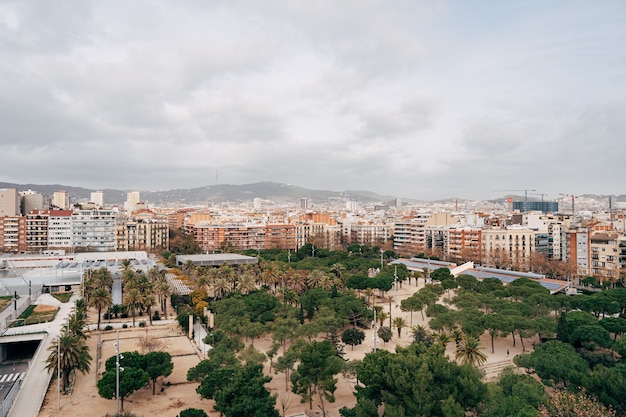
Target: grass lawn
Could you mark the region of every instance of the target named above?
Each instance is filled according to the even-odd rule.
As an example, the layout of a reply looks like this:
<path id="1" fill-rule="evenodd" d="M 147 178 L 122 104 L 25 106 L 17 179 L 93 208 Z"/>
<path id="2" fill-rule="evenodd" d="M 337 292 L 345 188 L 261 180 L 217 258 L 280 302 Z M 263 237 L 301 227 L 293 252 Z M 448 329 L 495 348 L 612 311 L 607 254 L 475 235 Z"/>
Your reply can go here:
<path id="1" fill-rule="evenodd" d="M 0 299 L 0 311 L 1 311 L 10 304 L 13 298 L 12 296 L 1 296 Z"/>
<path id="2" fill-rule="evenodd" d="M 72 293 L 70 292 L 59 292 L 57 293 L 53 293 L 51 294 L 54 298 L 63 303 L 67 303 L 72 295 Z"/>
<path id="3" fill-rule="evenodd" d="M 26 325 L 35 324 L 52 321 L 55 317 L 59 309 L 58 307 L 46 305 L 32 305 L 27 308 L 13 324 L 11 327 L 17 327 Z"/>

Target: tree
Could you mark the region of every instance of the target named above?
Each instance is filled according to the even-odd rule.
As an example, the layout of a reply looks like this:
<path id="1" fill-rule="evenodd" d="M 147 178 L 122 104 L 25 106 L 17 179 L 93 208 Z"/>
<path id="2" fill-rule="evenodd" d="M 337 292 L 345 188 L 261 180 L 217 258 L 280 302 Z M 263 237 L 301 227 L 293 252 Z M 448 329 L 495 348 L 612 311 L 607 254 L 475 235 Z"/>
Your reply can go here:
<path id="1" fill-rule="evenodd" d="M 135 320 L 136 312 L 141 306 L 143 301 L 143 297 L 138 288 L 129 288 L 124 295 L 124 305 L 130 309 L 132 316 L 133 327 L 135 327 Z"/>
<path id="2" fill-rule="evenodd" d="M 466 336 L 455 350 L 455 357 L 458 361 L 460 359 L 463 364 L 469 364 L 473 366 L 479 366 L 485 362 L 486 362 L 487 358 L 483 352 L 483 348 L 477 338 L 470 336 Z"/>
<path id="3" fill-rule="evenodd" d="M 148 384 L 150 378 L 147 372 L 139 368 L 126 367 L 120 368 L 119 377 L 119 396 L 121 400 L 121 409 L 123 412 L 124 404 L 124 399 L 132 393 Z M 117 373 L 116 368 L 105 372 L 100 380 L 98 380 L 97 385 L 99 395 L 107 399 L 113 399 L 116 395 L 116 381 Z"/>
<path id="4" fill-rule="evenodd" d="M 59 371 L 59 362 L 63 391 L 66 392 L 68 386 L 70 375 L 77 370 L 84 374 L 89 372 L 92 358 L 83 338 L 70 332 L 66 328 L 62 330 L 60 337 L 53 341 L 48 349 L 50 353 L 46 361 L 47 363 L 46 369 L 51 373 L 57 375 Z"/>
<path id="5" fill-rule="evenodd" d="M 102 310 L 108 309 L 112 304 L 112 300 L 111 295 L 107 289 L 103 288 L 96 288 L 90 293 L 89 300 L 89 305 L 96 308 L 98 312 L 97 330 L 100 330 L 101 314 Z"/>
<path id="6" fill-rule="evenodd" d="M 584 391 L 578 392 L 572 392 L 564 390 L 557 390 L 551 397 L 549 404 L 545 407 L 540 407 L 540 416 L 545 417 L 614 417 L 616 414 L 614 410 L 608 409 L 594 398 L 588 395 Z"/>
<path id="7" fill-rule="evenodd" d="M 377 416 L 377 406 L 384 404 L 386 416 L 433 416 L 438 417 L 459 415 L 459 410 L 470 411 L 485 399 L 486 387 L 480 380 L 480 374 L 474 367 L 462 366 L 450 361 L 445 355 L 443 347 L 437 343 L 428 348 L 422 344 L 412 344 L 406 348 L 397 347 L 397 353 L 381 350 L 367 354 L 361 364 L 357 366 L 357 376 L 361 384 L 356 387 L 357 404 L 353 410 L 355 414 L 347 414 L 343 410 L 342 415 L 367 416 Z"/>
<path id="8" fill-rule="evenodd" d="M 302 396 L 302 402 L 308 401 L 312 409 L 312 398 L 314 393 L 317 393 L 322 410 L 322 415 L 325 415 L 325 410 L 324 399 L 333 403 L 337 380 L 333 377 L 340 372 L 343 365 L 343 361 L 337 354 L 337 349 L 327 340 L 319 342 L 315 341 L 304 346 L 300 352 L 300 364 L 295 372 L 291 376 L 291 381 L 293 386 L 292 391 Z"/>
<path id="9" fill-rule="evenodd" d="M 531 369 L 534 369 L 539 377 L 546 380 L 551 380 L 556 384 L 567 386 L 574 385 L 582 386 L 584 379 L 589 375 L 589 369 L 588 365 L 578 354 L 572 345 L 557 340 L 551 340 L 538 345 L 533 352 L 529 354 L 523 354 L 513 359 L 515 364 Z"/>
<path id="10" fill-rule="evenodd" d="M 221 412 L 227 417 L 279 417 L 279 413 L 275 408 L 276 400 L 276 396 L 269 393 L 264 384 L 271 381 L 271 378 L 263 375 L 263 369 L 262 365 L 254 364 L 248 364 L 243 367 L 239 367 L 234 373 L 232 377 L 220 390 L 215 393 L 215 409 Z"/>
<path id="11" fill-rule="evenodd" d="M 378 329 L 377 333 L 378 337 L 379 337 L 386 343 L 390 341 L 392 337 L 392 332 L 391 328 L 383 326 Z"/>
<path id="12" fill-rule="evenodd" d="M 396 328 L 397 329 L 398 337 L 399 339 L 401 336 L 401 332 L 402 328 L 406 327 L 407 325 L 405 320 L 401 317 L 397 317 L 393 319 L 393 324 Z"/>
<path id="13" fill-rule="evenodd" d="M 145 354 L 145 370 L 152 381 L 152 394 L 155 395 L 155 389 L 156 379 L 161 376 L 165 377 L 171 374 L 174 365 L 170 354 L 166 352 L 156 351 Z"/>
<path id="14" fill-rule="evenodd" d="M 205 411 L 201 409 L 192 408 L 188 408 L 186 409 L 181 411 L 177 417 L 208 417 L 207 413 Z"/>
<path id="15" fill-rule="evenodd" d="M 355 345 L 360 345 L 365 338 L 365 333 L 357 328 L 349 328 L 343 332 L 341 338 L 342 342 L 346 344 L 351 345 L 353 350 Z"/>

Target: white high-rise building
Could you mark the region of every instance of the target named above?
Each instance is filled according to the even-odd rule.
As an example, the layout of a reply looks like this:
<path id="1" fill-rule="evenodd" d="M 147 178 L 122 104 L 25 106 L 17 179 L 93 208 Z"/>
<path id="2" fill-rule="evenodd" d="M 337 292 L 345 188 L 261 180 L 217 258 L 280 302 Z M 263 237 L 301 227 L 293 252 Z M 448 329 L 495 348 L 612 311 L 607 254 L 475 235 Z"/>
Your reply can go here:
<path id="1" fill-rule="evenodd" d="M 62 210 L 68 210 L 70 207 L 70 201 L 69 196 L 65 190 L 59 190 L 61 191 L 54 192 L 53 195 L 53 206 L 54 206 Z"/>
<path id="2" fill-rule="evenodd" d="M 102 191 L 94 191 L 96 192 L 92 192 L 90 197 L 90 201 L 94 203 L 96 207 L 101 208 L 104 206 L 104 196 Z"/>
<path id="3" fill-rule="evenodd" d="M 126 209 L 128 213 L 130 213 L 136 210 L 137 210 L 137 206 L 140 201 L 140 193 L 137 191 L 133 191 L 128 193 L 127 194 Z"/>

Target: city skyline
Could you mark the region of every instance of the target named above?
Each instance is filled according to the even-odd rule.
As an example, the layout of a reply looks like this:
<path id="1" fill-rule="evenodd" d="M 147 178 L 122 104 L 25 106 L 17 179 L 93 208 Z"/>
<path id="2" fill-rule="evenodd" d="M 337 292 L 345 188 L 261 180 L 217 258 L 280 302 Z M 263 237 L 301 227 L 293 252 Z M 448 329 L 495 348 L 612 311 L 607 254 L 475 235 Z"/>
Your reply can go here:
<path id="1" fill-rule="evenodd" d="M 0 136 L 2 169 L 0 181 L 16 183 L 62 184 L 94 189 L 156 190 L 185 189 L 218 184 L 250 184 L 264 180 L 329 191 L 361 190 L 423 200 L 449 198 L 496 199 L 510 190 L 534 189 L 554 200 L 563 194 L 624 194 L 620 179 L 626 174 L 623 157 L 626 153 L 626 54 L 624 50 L 626 5 L 616 0 L 596 4 L 580 1 L 508 3 L 489 1 L 473 5 L 458 1 L 418 2 L 317 2 L 312 4 L 272 1 L 256 5 L 250 2 L 91 2 L 47 4 L 11 1 L 0 3 Z"/>

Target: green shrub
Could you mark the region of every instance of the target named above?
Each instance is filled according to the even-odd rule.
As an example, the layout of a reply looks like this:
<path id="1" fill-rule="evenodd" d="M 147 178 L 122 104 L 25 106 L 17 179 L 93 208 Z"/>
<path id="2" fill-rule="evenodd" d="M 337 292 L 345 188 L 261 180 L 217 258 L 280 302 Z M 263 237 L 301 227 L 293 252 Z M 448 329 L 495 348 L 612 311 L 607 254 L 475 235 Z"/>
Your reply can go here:
<path id="1" fill-rule="evenodd" d="M 128 326 L 125 322 L 122 326 L 123 330 L 124 329 L 128 328 Z"/>
<path id="2" fill-rule="evenodd" d="M 146 323 L 145 321 L 141 321 L 140 323 L 139 321 L 139 327 L 146 327 Z"/>
<path id="3" fill-rule="evenodd" d="M 161 319 L 158 311 L 155 311 L 153 315 L 153 320 L 157 321 Z"/>
<path id="4" fill-rule="evenodd" d="M 105 326 L 104 330 L 107 331 L 113 330 L 113 327 L 110 325 L 106 325 L 108 326 Z"/>

